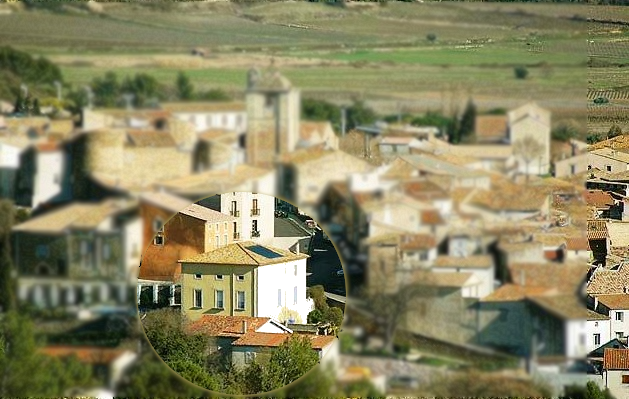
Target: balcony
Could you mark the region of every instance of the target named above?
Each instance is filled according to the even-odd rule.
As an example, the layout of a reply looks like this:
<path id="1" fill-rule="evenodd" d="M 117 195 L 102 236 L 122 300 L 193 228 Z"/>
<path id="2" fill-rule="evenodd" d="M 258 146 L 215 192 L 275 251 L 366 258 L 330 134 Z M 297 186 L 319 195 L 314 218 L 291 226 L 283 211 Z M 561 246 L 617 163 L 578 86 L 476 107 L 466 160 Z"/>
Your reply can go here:
<path id="1" fill-rule="evenodd" d="M 251 209 L 251 216 L 259 216 L 260 214 L 260 209 Z"/>
<path id="2" fill-rule="evenodd" d="M 230 210 L 230 215 L 235 217 L 239 217 L 240 215 L 240 211 L 238 210 Z"/>
<path id="3" fill-rule="evenodd" d="M 239 240 L 240 238 L 240 233 L 236 232 L 233 235 L 233 239 L 235 240 Z"/>
<path id="4" fill-rule="evenodd" d="M 251 237 L 254 238 L 260 237 L 260 232 L 257 230 L 253 230 L 251 234 Z"/>

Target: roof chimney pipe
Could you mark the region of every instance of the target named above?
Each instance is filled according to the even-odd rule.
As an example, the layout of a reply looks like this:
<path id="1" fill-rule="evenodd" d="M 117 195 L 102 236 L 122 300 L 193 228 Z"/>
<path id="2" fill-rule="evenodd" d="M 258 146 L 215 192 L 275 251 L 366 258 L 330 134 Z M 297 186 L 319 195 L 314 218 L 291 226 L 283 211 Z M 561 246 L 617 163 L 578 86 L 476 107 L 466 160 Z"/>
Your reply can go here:
<path id="1" fill-rule="evenodd" d="M 247 332 L 248 327 L 247 322 L 248 321 L 244 320 L 242 322 L 242 334 L 246 334 Z"/>

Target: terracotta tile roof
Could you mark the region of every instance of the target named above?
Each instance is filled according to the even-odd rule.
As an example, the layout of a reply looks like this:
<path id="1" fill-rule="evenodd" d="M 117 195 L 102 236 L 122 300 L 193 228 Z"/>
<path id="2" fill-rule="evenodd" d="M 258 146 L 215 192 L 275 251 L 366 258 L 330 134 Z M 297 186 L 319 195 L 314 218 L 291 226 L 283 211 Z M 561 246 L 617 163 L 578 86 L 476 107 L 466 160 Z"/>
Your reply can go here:
<path id="1" fill-rule="evenodd" d="M 629 294 L 619 294 L 597 295 L 596 297 L 600 303 L 604 305 L 608 308 L 614 310 L 625 310 L 629 309 Z"/>
<path id="2" fill-rule="evenodd" d="M 155 191 L 153 192 L 145 192 L 140 195 L 140 200 L 163 209 L 173 212 L 173 215 L 190 205 L 190 201 L 186 199 L 166 192 Z"/>
<path id="3" fill-rule="evenodd" d="M 232 343 L 233 346 L 246 346 L 269 347 L 278 347 L 292 335 L 288 333 L 284 334 L 278 333 L 268 333 L 252 332 L 254 333 L 249 333 L 241 337 Z M 313 349 L 321 349 L 333 343 L 337 339 L 333 336 L 325 336 L 306 334 L 292 334 L 295 336 L 305 337 L 310 340 Z"/>
<path id="4" fill-rule="evenodd" d="M 616 149 L 629 149 L 629 134 L 623 134 L 610 139 L 604 140 L 591 145 L 588 147 L 588 151 L 606 148 L 611 148 L 612 146 Z"/>
<path id="5" fill-rule="evenodd" d="M 609 320 L 610 318 L 609 316 L 601 314 L 597 312 L 587 309 L 587 320 L 589 321 L 602 320 Z"/>
<path id="6" fill-rule="evenodd" d="M 255 167 L 244 164 L 235 166 L 233 175 L 228 169 L 220 169 L 207 171 L 157 183 L 156 185 L 174 193 L 181 195 L 187 195 L 200 197 L 232 191 L 233 188 L 275 172 L 271 170 Z"/>
<path id="7" fill-rule="evenodd" d="M 336 337 L 332 335 L 310 335 L 311 342 L 313 350 L 314 349 L 322 349 L 333 343 L 336 339 Z"/>
<path id="8" fill-rule="evenodd" d="M 557 248 L 563 246 L 561 245 L 566 245 L 566 239 L 564 235 L 558 234 L 533 234 L 533 240 L 542 243 L 544 247 L 548 247 Z"/>
<path id="9" fill-rule="evenodd" d="M 214 315 L 204 315 L 199 319 L 188 324 L 186 330 L 190 333 L 202 333 L 211 336 L 234 337 L 239 337 L 243 335 L 243 322 L 247 322 L 247 332 L 254 332 L 261 327 L 271 319 L 267 317 L 230 316 Z"/>
<path id="10" fill-rule="evenodd" d="M 587 220 L 587 236 L 589 240 L 596 239 L 604 239 L 608 237 L 607 226 L 607 222 L 604 220 Z"/>
<path id="11" fill-rule="evenodd" d="M 560 295 L 552 295 L 530 296 L 529 295 L 528 300 L 550 313 L 564 320 L 586 320 L 588 316 L 587 309 L 583 300 L 575 294 L 562 294 Z"/>
<path id="12" fill-rule="evenodd" d="M 570 250 L 578 251 L 585 250 L 590 250 L 590 248 L 589 241 L 587 237 L 567 237 L 566 239 L 567 249 Z"/>
<path id="13" fill-rule="evenodd" d="M 445 268 L 481 268 L 485 269 L 493 266 L 493 258 L 489 255 L 473 255 L 466 257 L 442 256 L 437 257 L 434 263 L 434 267 Z"/>
<path id="14" fill-rule="evenodd" d="M 176 147 L 176 142 L 170 133 L 163 131 L 141 130 L 128 130 L 127 133 L 128 143 L 137 147 Z"/>
<path id="15" fill-rule="evenodd" d="M 540 287 L 524 286 L 508 283 L 501 286 L 489 295 L 483 298 L 482 297 L 482 302 L 511 302 L 523 300 L 530 295 L 540 295 L 548 292 L 553 289 L 546 287 Z"/>
<path id="16" fill-rule="evenodd" d="M 242 102 L 177 102 L 175 103 L 161 103 L 160 108 L 173 113 L 206 113 L 229 112 L 246 112 L 246 103 Z"/>
<path id="17" fill-rule="evenodd" d="M 603 368 L 606 370 L 629 370 L 629 349 L 625 349 L 605 348 L 603 360 Z"/>
<path id="18" fill-rule="evenodd" d="M 587 294 L 591 295 L 610 294 L 619 294 L 624 293 L 625 288 L 629 286 L 629 266 L 625 264 L 621 264 L 619 268 L 615 270 L 597 269 L 592 275 L 586 290 Z"/>
<path id="19" fill-rule="evenodd" d="M 237 218 L 205 207 L 197 204 L 192 204 L 179 211 L 179 213 L 212 223 L 223 222 L 232 222 L 237 220 Z"/>
<path id="20" fill-rule="evenodd" d="M 47 346 L 40 349 L 40 352 L 45 355 L 53 357 L 66 357 L 75 355 L 80 362 L 91 364 L 109 364 L 126 352 L 124 349 L 98 347 L 78 346 Z"/>
<path id="21" fill-rule="evenodd" d="M 424 210 L 426 211 L 421 211 L 421 222 L 422 224 L 431 225 L 441 225 L 445 224 L 445 222 L 440 213 L 438 210 Z"/>
<path id="22" fill-rule="evenodd" d="M 509 186 L 504 186 L 499 189 L 483 190 L 477 190 L 475 194 L 469 199 L 469 203 L 478 206 L 495 211 L 521 211 L 525 212 L 540 211 L 545 202 L 548 198 L 548 194 L 525 187 L 514 185 Z"/>
<path id="23" fill-rule="evenodd" d="M 102 223 L 105 219 L 118 212 L 135 205 L 130 202 L 126 204 L 119 204 L 112 200 L 108 200 L 100 203 L 73 203 L 51 211 L 28 220 L 16 226 L 11 229 L 15 232 L 60 233 L 70 229 L 93 229 Z"/>
<path id="24" fill-rule="evenodd" d="M 523 286 L 555 288 L 563 292 L 575 292 L 585 281 L 589 266 L 578 263 L 565 263 L 561 264 L 549 263 L 512 263 L 508 267 L 512 282 Z"/>
<path id="25" fill-rule="evenodd" d="M 397 237 L 401 240 L 400 247 L 401 250 L 419 250 L 435 248 L 437 244 L 434 235 L 422 234 L 407 234 Z"/>
<path id="26" fill-rule="evenodd" d="M 261 266 L 280 263 L 309 258 L 309 256 L 304 254 L 295 254 L 289 251 L 268 246 L 264 246 L 251 241 L 235 243 L 179 261 L 181 263 L 219 264 Z"/>
<path id="27" fill-rule="evenodd" d="M 413 181 L 405 181 L 400 184 L 406 194 L 420 200 L 426 201 L 436 199 L 445 199 L 449 198 L 447 191 L 443 189 L 432 181 L 426 180 L 417 180 Z"/>
<path id="28" fill-rule="evenodd" d="M 506 115 L 477 115 L 475 122 L 475 132 L 477 139 L 485 139 L 506 138 L 508 129 L 508 119 Z"/>
<path id="29" fill-rule="evenodd" d="M 614 200 L 610 194 L 601 190 L 587 190 L 583 192 L 583 198 L 588 205 L 595 206 L 599 208 L 607 208 L 615 204 Z"/>

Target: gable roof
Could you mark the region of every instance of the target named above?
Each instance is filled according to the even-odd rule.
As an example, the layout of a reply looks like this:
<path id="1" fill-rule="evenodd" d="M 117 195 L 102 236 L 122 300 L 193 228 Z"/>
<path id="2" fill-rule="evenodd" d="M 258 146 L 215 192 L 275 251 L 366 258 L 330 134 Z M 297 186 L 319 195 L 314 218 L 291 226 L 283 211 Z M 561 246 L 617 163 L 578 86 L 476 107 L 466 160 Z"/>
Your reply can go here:
<path id="1" fill-rule="evenodd" d="M 605 348 L 603 359 L 603 368 L 606 370 L 629 370 L 629 349 L 623 349 Z"/>
<path id="2" fill-rule="evenodd" d="M 561 264 L 549 263 L 511 263 L 508 267 L 512 282 L 523 286 L 555 288 L 564 293 L 571 293 L 576 291 L 585 281 L 589 266 L 579 263 L 565 263 Z"/>
<path id="3" fill-rule="evenodd" d="M 90 230 L 96 228 L 109 217 L 121 211 L 132 208 L 136 204 L 132 203 L 119 203 L 114 200 L 107 200 L 100 203 L 81 203 L 75 202 L 30 219 L 12 228 L 12 231 L 17 232 L 44 233 L 59 234 L 71 229 L 85 229 Z"/>
<path id="4" fill-rule="evenodd" d="M 609 316 L 601 314 L 597 312 L 587 309 L 587 320 L 589 321 L 602 320 L 609 320 L 610 318 Z"/>
<path id="5" fill-rule="evenodd" d="M 612 205 L 614 205 L 615 201 L 610 194 L 601 190 L 587 190 L 583 192 L 583 198 L 588 205 L 595 206 L 598 208 L 607 208 Z"/>
<path id="6" fill-rule="evenodd" d="M 626 163 L 629 163 L 629 153 L 619 150 L 608 148 L 602 148 L 590 152 L 590 154 L 603 157 L 614 160 Z"/>
<path id="7" fill-rule="evenodd" d="M 599 302 L 608 308 L 612 310 L 624 310 L 629 309 L 629 294 L 621 293 L 623 294 L 614 294 L 600 295 L 596 296 Z"/>
<path id="8" fill-rule="evenodd" d="M 606 148 L 610 148 L 612 147 L 619 150 L 622 149 L 629 149 L 629 134 L 626 133 L 606 140 L 604 140 L 596 143 L 589 146 L 588 149 L 589 151 Z"/>
<path id="9" fill-rule="evenodd" d="M 150 130 L 141 130 L 127 130 L 127 138 L 128 144 L 138 147 L 174 147 L 177 145 L 170 132 Z"/>
<path id="10" fill-rule="evenodd" d="M 434 267 L 443 268 L 479 268 L 483 269 L 488 268 L 493 266 L 493 258 L 489 255 L 473 255 L 465 257 L 443 256 L 438 256 L 434 263 Z"/>
<path id="11" fill-rule="evenodd" d="M 257 332 L 249 333 L 241 337 L 232 343 L 233 346 L 273 347 L 278 347 L 292 336 L 304 337 L 310 340 L 312 348 L 318 350 L 322 349 L 333 343 L 337 337 L 330 335 L 295 334 L 262 333 Z"/>
<path id="12" fill-rule="evenodd" d="M 197 204 L 192 204 L 179 211 L 179 213 L 201 220 L 212 223 L 225 222 L 232 222 L 237 220 L 237 218 L 208 208 Z"/>
<path id="13" fill-rule="evenodd" d="M 566 240 L 566 246 L 568 250 L 580 251 L 581 250 L 590 250 L 590 248 L 589 241 L 587 237 L 567 237 Z"/>
<path id="14" fill-rule="evenodd" d="M 52 345 L 40 348 L 40 353 L 53 357 L 68 357 L 74 355 L 81 363 L 96 364 L 109 364 L 128 351 L 123 349 L 115 348 L 84 346 L 74 346 Z"/>
<path id="15" fill-rule="evenodd" d="M 432 272 L 419 269 L 409 273 L 407 282 L 411 284 L 433 287 L 464 288 L 462 287 L 477 285 L 476 279 L 473 273 L 461 272 Z"/>
<path id="16" fill-rule="evenodd" d="M 186 331 L 190 333 L 202 333 L 210 336 L 233 337 L 239 337 L 243 335 L 243 323 L 246 322 L 248 331 L 255 331 L 271 320 L 269 317 L 230 316 L 218 315 L 204 315 L 196 321 L 189 323 L 186 327 Z"/>
<path id="17" fill-rule="evenodd" d="M 614 247 L 629 248 L 629 222 L 612 221 L 608 221 L 606 224 L 608 237 L 609 237 L 610 247 Z"/>
<path id="18" fill-rule="evenodd" d="M 475 134 L 477 138 L 481 140 L 486 139 L 490 139 L 507 138 L 508 124 L 508 117 L 505 115 L 477 115 L 475 122 Z"/>
<path id="19" fill-rule="evenodd" d="M 140 200 L 168 211 L 173 212 L 173 214 L 177 213 L 183 209 L 190 205 L 190 201 L 184 198 L 162 191 L 154 191 L 152 192 L 145 192 L 140 195 Z"/>
<path id="20" fill-rule="evenodd" d="M 594 271 L 587 286 L 586 292 L 590 295 L 613 294 L 619 294 L 624 293 L 625 288 L 629 286 L 629 266 L 623 263 L 618 269 L 610 270 L 600 268 Z"/>
<path id="21" fill-rule="evenodd" d="M 251 241 L 235 243 L 179 261 L 181 263 L 219 264 L 236 265 L 261 266 L 287 262 L 297 260 L 305 259 L 310 256 L 303 254 L 295 254 L 289 251 L 259 244 Z"/>
<path id="22" fill-rule="evenodd" d="M 423 155 L 404 155 L 397 158 L 407 163 L 414 169 L 433 174 L 460 177 L 481 177 L 486 175 L 485 173 L 444 161 L 435 156 Z"/>
<path id="23" fill-rule="evenodd" d="M 585 320 L 589 317 L 585 304 L 581 298 L 575 294 L 565 294 L 563 295 L 546 295 L 532 296 L 528 297 L 528 300 L 549 313 L 564 320 Z"/>
<path id="24" fill-rule="evenodd" d="M 540 295 L 552 291 L 547 287 L 539 287 L 523 286 L 511 283 L 507 283 L 498 288 L 489 295 L 481 299 L 482 302 L 515 302 L 520 301 L 531 295 Z"/>
<path id="25" fill-rule="evenodd" d="M 600 239 L 604 239 L 608 237 L 607 224 L 605 220 L 587 220 L 587 236 L 589 240 Z"/>
<path id="26" fill-rule="evenodd" d="M 498 189 L 492 188 L 491 190 L 479 189 L 466 201 L 471 205 L 475 205 L 493 211 L 510 211 L 529 212 L 540 211 L 548 198 L 548 194 L 535 190 L 521 186 L 511 184 L 502 186 Z"/>

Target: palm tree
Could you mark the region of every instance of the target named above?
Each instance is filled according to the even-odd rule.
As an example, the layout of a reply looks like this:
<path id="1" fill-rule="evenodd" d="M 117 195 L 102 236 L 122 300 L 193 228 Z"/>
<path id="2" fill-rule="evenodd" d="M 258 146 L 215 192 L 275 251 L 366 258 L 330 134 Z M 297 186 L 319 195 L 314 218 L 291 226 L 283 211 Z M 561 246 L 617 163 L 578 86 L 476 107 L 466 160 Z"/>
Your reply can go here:
<path id="1" fill-rule="evenodd" d="M 544 152 L 544 146 L 537 140 L 531 136 L 527 136 L 514 142 L 513 147 L 513 151 L 514 155 L 522 159 L 525 164 L 526 176 L 527 183 L 529 179 L 529 166 L 532 161 L 542 156 Z"/>

